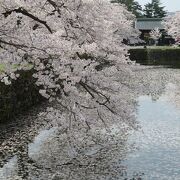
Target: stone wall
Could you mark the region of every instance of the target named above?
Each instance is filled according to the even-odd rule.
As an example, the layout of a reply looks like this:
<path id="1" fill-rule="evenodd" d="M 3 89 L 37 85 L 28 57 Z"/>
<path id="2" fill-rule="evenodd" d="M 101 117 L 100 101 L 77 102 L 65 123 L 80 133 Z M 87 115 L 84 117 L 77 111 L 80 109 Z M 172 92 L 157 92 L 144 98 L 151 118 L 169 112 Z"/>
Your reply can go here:
<path id="1" fill-rule="evenodd" d="M 17 73 L 21 75 L 20 76 L 17 80 L 13 80 L 11 85 L 5 85 L 4 83 L 0 82 L 0 123 L 5 122 L 13 118 L 18 115 L 18 114 L 28 110 L 31 106 L 35 105 L 43 100 L 43 98 L 38 94 L 39 90 L 37 86 L 35 84 L 35 80 L 32 76 L 33 72 L 33 70 L 28 70 L 26 71 L 20 71 Z"/>

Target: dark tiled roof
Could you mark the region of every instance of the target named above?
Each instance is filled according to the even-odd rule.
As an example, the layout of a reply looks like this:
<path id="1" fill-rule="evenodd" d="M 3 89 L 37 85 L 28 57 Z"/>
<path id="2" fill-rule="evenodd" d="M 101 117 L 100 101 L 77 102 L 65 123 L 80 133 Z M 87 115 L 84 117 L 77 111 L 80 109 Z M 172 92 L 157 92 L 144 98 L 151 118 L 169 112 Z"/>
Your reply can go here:
<path id="1" fill-rule="evenodd" d="M 140 30 L 151 30 L 156 28 L 163 29 L 164 29 L 164 26 L 162 24 L 162 19 L 160 18 L 139 18 L 135 23 L 136 28 Z"/>

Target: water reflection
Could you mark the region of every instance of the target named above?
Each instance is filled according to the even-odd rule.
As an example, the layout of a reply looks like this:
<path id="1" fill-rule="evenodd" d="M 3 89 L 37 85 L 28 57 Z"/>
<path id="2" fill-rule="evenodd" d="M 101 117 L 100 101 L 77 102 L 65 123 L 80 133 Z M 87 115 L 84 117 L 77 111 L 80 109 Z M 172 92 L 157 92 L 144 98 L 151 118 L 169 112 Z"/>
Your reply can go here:
<path id="1" fill-rule="evenodd" d="M 142 131 L 134 132 L 131 137 L 129 142 L 135 142 L 138 149 L 137 151 L 129 155 L 125 163 L 128 167 L 128 173 L 132 175 L 134 171 L 139 172 L 139 171 L 144 173 L 143 179 L 171 180 L 170 179 L 176 180 L 180 180 L 180 110 L 175 107 L 173 99 L 169 98 L 176 92 L 171 90 L 176 86 L 172 84 L 168 84 L 167 88 L 165 93 L 155 101 L 149 96 L 143 96 L 139 97 L 139 107 L 138 120 L 141 124 L 142 128 Z"/>
<path id="2" fill-rule="evenodd" d="M 89 179 L 119 179 L 121 176 L 123 179 L 127 176 L 126 167 L 121 164 L 122 160 L 126 157 L 127 153 L 131 151 L 127 146 L 126 142 L 127 142 L 128 133 L 125 133 L 123 128 L 120 136 L 120 130 L 116 127 L 112 126 L 111 131 L 105 133 L 104 134 L 105 130 L 99 131 L 98 132 L 94 131 L 92 136 L 92 132 L 87 135 L 86 140 L 82 140 L 82 144 L 78 143 L 78 145 L 74 144 L 76 141 L 72 142 L 72 141 L 66 133 L 56 128 L 52 128 L 48 130 L 44 130 L 40 132 L 38 136 L 34 140 L 34 142 L 25 147 L 15 156 L 8 161 L 0 170 L 0 180 L 13 179 L 29 179 L 36 180 L 43 179 L 41 180 L 52 179 L 64 179 L 71 180 L 80 179 L 84 180 Z"/>
<path id="3" fill-rule="evenodd" d="M 179 166 L 180 160 L 180 108 L 179 110 L 180 99 L 178 83 L 174 84 L 170 83 L 166 85 L 166 81 L 163 79 L 162 83 L 157 83 L 158 76 L 152 72 L 148 77 L 155 78 L 154 82 L 141 79 L 141 82 L 138 88 L 138 93 L 141 89 L 143 94 L 151 94 L 148 96 L 145 95 L 138 98 L 139 105 L 137 106 L 138 110 L 137 119 L 141 126 L 141 130 L 135 131 L 126 126 L 122 126 L 122 122 L 118 123 L 113 121 L 109 123 L 111 126 L 108 131 L 104 126 L 97 129 L 92 129 L 85 133 L 75 126 L 75 131 L 72 132 L 52 124 L 51 128 L 40 130 L 33 125 L 32 128 L 27 127 L 24 131 L 19 131 L 19 137 L 24 133 L 23 143 L 17 142 L 17 149 L 13 152 L 17 152 L 5 163 L 1 163 L 4 165 L 0 169 L 0 180 L 30 179 L 35 180 L 57 179 L 70 180 L 138 180 L 180 180 L 180 170 Z M 134 105 L 134 101 L 130 101 L 129 108 L 132 109 L 132 113 L 136 111 Z M 34 135 L 33 130 L 39 131 L 35 138 L 30 138 L 30 134 Z M 45 124 L 37 120 L 41 127 Z"/>
<path id="4" fill-rule="evenodd" d="M 55 134 L 57 128 L 55 127 L 52 128 L 39 131 L 39 135 L 36 136 L 33 143 L 27 144 L 29 143 L 25 143 L 23 146 L 19 147 L 19 149 L 16 153 L 16 155 L 12 157 L 6 162 L 2 168 L 0 168 L 0 180 L 13 180 L 18 179 L 16 180 L 25 179 L 31 179 L 29 173 L 29 166 L 31 165 L 35 166 L 35 163 L 32 158 L 34 156 L 40 152 L 43 144 L 46 141 L 50 141 L 51 137 Z"/>
<path id="5" fill-rule="evenodd" d="M 16 167 L 17 163 L 17 156 L 15 156 L 9 160 L 8 163 L 7 163 L 2 167 L 4 168 L 0 168 L 0 180 L 5 179 L 3 180 L 8 179 L 9 179 L 13 177 L 15 177 L 15 176 L 17 173 L 17 165 Z"/>
<path id="6" fill-rule="evenodd" d="M 44 142 L 45 144 L 45 141 L 50 140 L 51 137 L 56 133 L 57 127 L 55 127 L 45 130 L 40 131 L 39 135 L 35 137 L 34 141 L 28 145 L 28 153 L 30 157 L 32 157 L 40 152 L 43 145 Z"/>
<path id="7" fill-rule="evenodd" d="M 77 139 L 74 142 L 68 133 L 59 131 L 60 134 L 54 137 L 51 141 L 47 141 L 43 146 L 42 151 L 35 157 L 33 159 L 37 164 L 36 174 L 30 170 L 32 179 L 36 179 L 40 178 L 44 179 L 59 178 L 71 180 L 88 179 L 117 179 L 126 176 L 126 167 L 121 165 L 121 161 L 125 158 L 128 151 L 128 147 L 126 146 L 127 138 L 127 134 L 121 134 L 121 136 L 116 136 L 117 130 L 113 130 L 105 135 L 103 131 L 99 131 L 89 132 L 86 137 L 81 137 L 81 139 Z M 118 130 L 118 135 L 120 133 Z"/>

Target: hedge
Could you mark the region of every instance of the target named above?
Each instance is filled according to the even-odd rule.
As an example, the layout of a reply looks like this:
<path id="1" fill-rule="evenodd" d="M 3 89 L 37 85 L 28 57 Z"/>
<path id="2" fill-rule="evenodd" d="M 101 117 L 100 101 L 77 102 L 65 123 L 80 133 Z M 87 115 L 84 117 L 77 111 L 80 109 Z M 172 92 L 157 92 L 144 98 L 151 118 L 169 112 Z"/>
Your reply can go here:
<path id="1" fill-rule="evenodd" d="M 180 67 L 180 48 L 140 48 L 142 49 L 138 48 L 140 49 L 130 49 L 129 51 L 130 55 L 130 59 L 137 62 L 138 63 L 145 65 L 165 65 L 175 67 Z"/>

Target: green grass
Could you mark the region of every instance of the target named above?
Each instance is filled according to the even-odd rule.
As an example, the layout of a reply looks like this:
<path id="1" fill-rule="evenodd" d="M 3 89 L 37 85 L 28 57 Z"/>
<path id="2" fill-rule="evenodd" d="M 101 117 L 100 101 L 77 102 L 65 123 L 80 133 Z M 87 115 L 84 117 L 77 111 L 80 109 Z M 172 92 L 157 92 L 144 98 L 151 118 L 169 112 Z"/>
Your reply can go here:
<path id="1" fill-rule="evenodd" d="M 4 64 L 0 64 L 0 73 L 2 73 L 6 71 L 6 66 Z M 12 65 L 11 65 L 13 70 L 16 69 L 18 69 L 19 65 L 18 64 L 14 64 Z M 33 67 L 33 65 L 32 64 L 28 64 L 24 66 L 27 68 L 30 69 L 34 68 Z"/>
<path id="2" fill-rule="evenodd" d="M 0 73 L 4 72 L 5 68 L 6 67 L 2 64 L 0 64 Z"/>
<path id="3" fill-rule="evenodd" d="M 146 46 L 147 49 L 160 49 L 164 50 L 173 49 L 180 49 L 180 47 L 176 46 Z M 130 49 L 144 49 L 144 46 L 131 46 Z"/>
<path id="4" fill-rule="evenodd" d="M 180 47 L 174 46 L 147 46 L 148 49 L 163 49 L 161 50 L 170 49 L 180 49 Z"/>

